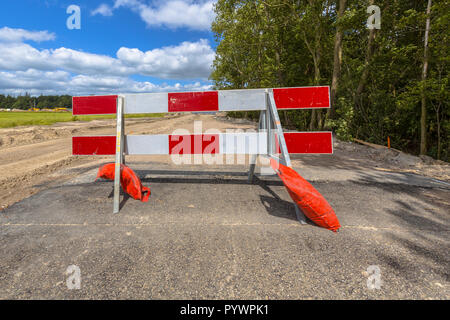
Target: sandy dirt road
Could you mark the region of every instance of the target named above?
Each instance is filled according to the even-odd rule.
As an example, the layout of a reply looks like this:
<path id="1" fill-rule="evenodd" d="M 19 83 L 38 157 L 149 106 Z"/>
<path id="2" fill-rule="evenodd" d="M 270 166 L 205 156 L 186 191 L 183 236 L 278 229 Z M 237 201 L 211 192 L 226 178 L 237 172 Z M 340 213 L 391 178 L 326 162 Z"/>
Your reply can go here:
<path id="1" fill-rule="evenodd" d="M 114 162 L 114 157 L 80 157 L 71 155 L 71 137 L 77 135 L 115 135 L 115 120 L 108 119 L 88 122 L 58 123 L 51 126 L 20 127 L 12 129 L 0 129 L 0 210 L 37 192 L 43 188 L 48 187 L 67 179 L 72 178 L 77 174 L 78 170 L 64 170 L 70 168 L 82 168 L 110 160 Z M 126 119 L 125 134 L 147 134 L 170 133 L 179 128 L 186 129 L 193 132 L 194 121 L 202 121 L 203 128 L 216 128 L 222 130 L 229 128 L 255 128 L 254 124 L 247 121 L 226 121 L 213 115 L 186 114 L 182 115 L 174 115 L 161 118 Z M 158 157 L 152 157 L 153 161 L 158 160 Z M 166 157 L 159 157 L 160 159 L 165 161 Z"/>
<path id="2" fill-rule="evenodd" d="M 20 127 L 9 129 L 0 129 L 0 210 L 37 192 L 56 183 L 75 177 L 83 168 L 114 160 L 114 157 L 80 157 L 71 155 L 71 137 L 75 135 L 115 135 L 115 119 L 89 121 L 87 122 L 58 123 L 51 126 L 42 126 Z M 333 157 L 325 157 L 320 160 L 328 163 L 332 166 L 352 166 L 360 168 L 368 165 L 382 171 L 407 172 L 428 176 L 443 181 L 450 182 L 450 168 L 447 164 L 391 151 L 376 150 L 360 145 L 335 141 L 334 145 L 335 153 Z M 126 119 L 125 134 L 147 134 L 170 133 L 179 128 L 186 129 L 193 133 L 194 121 L 200 121 L 203 129 L 215 128 L 223 131 L 228 128 L 235 128 L 248 129 L 256 128 L 256 124 L 246 120 L 228 118 L 224 115 L 184 114 L 156 118 Z M 302 157 L 294 156 L 293 164 L 302 167 Z M 152 156 L 151 161 L 167 161 L 167 156 L 157 157 Z M 132 160 L 139 160 L 138 157 L 131 157 Z"/>
<path id="3" fill-rule="evenodd" d="M 377 150 L 364 146 L 335 140 L 333 155 L 292 155 L 292 166 L 325 196 L 335 210 L 342 227 L 338 235 L 308 223 L 305 227 L 297 222 L 291 198 L 277 177 L 259 176 L 252 184 L 247 181 L 248 164 L 221 166 L 174 165 L 168 157 L 126 156 L 127 163 L 152 190 L 150 201 L 145 203 L 122 197 L 120 214 L 112 215 L 112 181 L 94 181 L 100 163 L 113 161 L 113 157 L 72 157 L 70 139 L 72 135 L 114 134 L 114 121 L 106 120 L 87 123 L 72 123 L 43 127 L 19 128 L 0 131 L 3 145 L 0 149 L 0 201 L 5 208 L 0 213 L 0 299 L 260 299 L 449 299 L 450 170 L 447 164 L 392 151 Z M 210 115 L 187 114 L 168 118 L 127 120 L 126 134 L 170 133 L 179 127 L 193 131 L 194 120 L 202 120 L 203 129 L 254 128 L 256 123 Z M 67 290 L 65 268 L 74 264 L 82 270 L 82 290 Z M 368 266 L 379 266 L 383 283 L 379 290 L 368 290 Z"/>

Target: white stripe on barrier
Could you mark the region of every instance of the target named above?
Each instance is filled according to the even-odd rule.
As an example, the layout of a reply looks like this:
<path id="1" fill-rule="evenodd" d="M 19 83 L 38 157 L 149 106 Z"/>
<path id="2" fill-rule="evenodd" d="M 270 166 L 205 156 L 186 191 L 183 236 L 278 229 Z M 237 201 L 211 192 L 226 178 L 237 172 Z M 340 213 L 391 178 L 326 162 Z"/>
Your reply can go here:
<path id="1" fill-rule="evenodd" d="M 132 135 L 126 136 L 126 154 L 139 155 L 160 155 L 169 154 L 168 134 L 162 134 L 160 135 Z"/>
<path id="2" fill-rule="evenodd" d="M 156 113 L 168 113 L 168 93 L 152 93 L 151 95 L 147 94 L 129 94 L 123 95 L 125 98 L 125 114 L 141 113 L 145 113 L 149 111 Z"/>
<path id="3" fill-rule="evenodd" d="M 247 90 L 227 90 L 218 92 L 219 111 L 237 111 L 241 110 L 246 111 L 257 110 L 261 110 L 265 109 L 265 89 L 249 89 Z"/>
<path id="4" fill-rule="evenodd" d="M 253 133 L 232 133 L 222 134 L 219 136 L 220 146 L 220 153 L 225 154 L 265 154 L 267 150 L 267 133 L 265 132 Z"/>

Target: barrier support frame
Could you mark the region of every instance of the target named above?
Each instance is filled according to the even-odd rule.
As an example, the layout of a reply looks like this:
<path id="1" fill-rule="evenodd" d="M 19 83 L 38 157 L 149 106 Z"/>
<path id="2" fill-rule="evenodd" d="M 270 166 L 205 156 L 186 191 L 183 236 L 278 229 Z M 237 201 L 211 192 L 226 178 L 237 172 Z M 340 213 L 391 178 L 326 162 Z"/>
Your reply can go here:
<path id="1" fill-rule="evenodd" d="M 116 113 L 116 136 L 82 137 L 73 137 L 72 144 L 72 155 L 115 155 L 113 201 L 113 212 L 118 213 L 120 209 L 121 165 L 125 163 L 125 155 L 131 154 L 170 154 L 170 134 L 167 142 L 169 150 L 161 148 L 156 152 L 144 153 L 136 152 L 136 145 L 143 144 L 140 139 L 129 139 L 125 134 L 125 113 L 147 112 L 148 105 L 152 106 L 151 113 L 196 112 L 247 111 L 260 111 L 260 117 L 258 126 L 259 136 L 266 145 L 262 150 L 252 151 L 248 176 L 248 183 L 252 182 L 258 156 L 274 160 L 291 168 L 290 156 L 286 145 L 292 146 L 293 153 L 311 153 L 322 154 L 333 153 L 332 136 L 328 135 L 331 142 L 331 153 L 328 148 L 329 144 L 325 135 L 312 137 L 305 132 L 299 136 L 303 143 L 296 144 L 294 136 L 290 133 L 285 137 L 281 125 L 278 109 L 284 110 L 326 108 L 330 108 L 330 89 L 327 85 L 326 86 L 302 87 L 262 89 L 221 90 L 198 92 L 155 93 L 151 96 L 146 94 L 126 94 L 98 96 L 73 97 L 73 114 L 111 114 Z M 305 219 L 298 206 L 295 206 L 296 214 L 299 221 L 303 224 Z M 320 142 L 324 148 L 311 148 L 311 144 L 306 145 L 309 139 L 315 139 L 316 146 Z M 267 174 L 273 176 L 274 172 L 269 165 Z M 101 143 L 98 138 L 105 138 L 107 143 Z M 138 107 L 143 104 L 145 108 Z M 224 143 L 221 148 L 228 144 Z M 332 132 L 321 132 L 330 134 Z"/>
<path id="2" fill-rule="evenodd" d="M 267 154 L 261 156 L 266 156 L 275 160 L 283 164 L 288 167 L 292 167 L 289 153 L 287 148 L 285 139 L 274 97 L 273 92 L 266 89 L 265 92 L 265 99 L 266 109 L 260 112 L 260 115 L 258 127 L 258 131 L 265 130 L 267 133 Z M 250 184 L 253 180 L 254 172 L 258 155 L 253 155 L 250 162 L 250 167 L 248 175 L 248 181 Z M 307 224 L 305 215 L 295 202 L 294 204 L 297 220 L 303 225 Z M 273 155 L 274 151 L 272 129 L 274 129 L 280 150 L 281 159 Z"/>
<path id="3" fill-rule="evenodd" d="M 117 98 L 116 129 L 116 143 L 115 166 L 114 191 L 113 209 L 113 213 L 119 213 L 120 209 L 120 188 L 121 170 L 121 166 L 125 161 L 125 157 L 124 153 L 125 149 L 123 145 L 125 140 L 124 129 L 124 97 L 119 95 Z"/>

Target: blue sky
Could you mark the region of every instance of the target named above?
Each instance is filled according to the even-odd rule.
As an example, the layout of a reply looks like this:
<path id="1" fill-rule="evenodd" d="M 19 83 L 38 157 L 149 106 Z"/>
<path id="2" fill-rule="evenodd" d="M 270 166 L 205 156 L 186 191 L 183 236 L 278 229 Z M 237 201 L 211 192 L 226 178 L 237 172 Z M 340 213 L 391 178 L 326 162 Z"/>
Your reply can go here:
<path id="1" fill-rule="evenodd" d="M 0 93 L 17 95 L 28 92 L 34 95 L 43 94 L 96 94 L 126 92 L 144 92 L 209 89 L 212 85 L 208 78 L 214 56 L 214 42 L 209 23 L 214 19 L 213 6 L 214 0 L 77 0 L 13 0 L 0 2 Z M 81 11 L 81 29 L 68 30 L 66 22 L 71 15 L 65 12 L 70 5 L 78 5 Z"/>

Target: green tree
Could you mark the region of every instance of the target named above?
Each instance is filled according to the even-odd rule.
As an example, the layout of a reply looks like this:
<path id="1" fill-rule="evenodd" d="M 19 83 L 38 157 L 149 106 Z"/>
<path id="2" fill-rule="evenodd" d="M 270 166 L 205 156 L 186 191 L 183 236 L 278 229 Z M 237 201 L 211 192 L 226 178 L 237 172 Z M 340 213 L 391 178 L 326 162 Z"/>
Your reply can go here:
<path id="1" fill-rule="evenodd" d="M 23 96 L 18 96 L 12 107 L 13 108 L 17 109 L 21 109 L 25 110 L 30 108 L 34 106 L 33 105 L 31 97 L 27 94 Z"/>
<path id="2" fill-rule="evenodd" d="M 418 154 L 425 133 L 427 154 L 437 158 L 448 160 L 449 154 L 448 133 L 449 129 L 448 80 L 449 43 L 448 39 L 449 21 L 449 0 L 433 0 L 428 16 L 427 11 L 428 0 L 351 0 L 314 0 L 219 0 L 215 8 L 217 15 L 212 27 L 217 43 L 217 53 L 211 77 L 217 88 L 247 88 L 331 84 L 333 109 L 328 112 L 326 126 L 332 128 L 343 140 L 355 137 L 375 143 L 386 144 L 387 136 L 391 138 L 393 147 Z M 325 125 L 326 115 L 322 112 L 289 111 L 281 113 L 283 123 L 301 130 L 310 129 L 320 129 Z M 367 7 L 372 4 L 378 5 L 381 10 L 381 30 L 367 30 Z M 426 20 L 430 16 L 430 26 L 427 47 L 425 43 Z M 427 77 L 423 77 L 424 56 L 428 60 Z M 425 126 L 420 125 L 425 109 Z M 255 117 L 255 113 L 247 113 L 248 117 Z"/>

